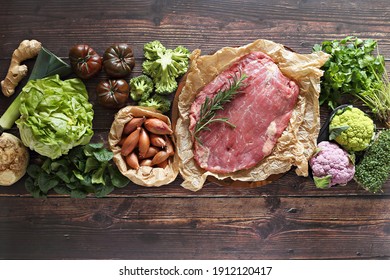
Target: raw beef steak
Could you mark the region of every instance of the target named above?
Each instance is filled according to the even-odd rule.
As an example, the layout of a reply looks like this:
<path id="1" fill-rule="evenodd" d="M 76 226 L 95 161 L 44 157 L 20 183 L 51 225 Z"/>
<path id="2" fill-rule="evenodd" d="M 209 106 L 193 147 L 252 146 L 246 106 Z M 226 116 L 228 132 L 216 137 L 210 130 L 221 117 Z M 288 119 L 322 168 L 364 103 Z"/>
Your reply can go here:
<path id="1" fill-rule="evenodd" d="M 253 52 L 242 57 L 208 84 L 200 91 L 191 107 L 190 114 L 190 130 L 193 134 L 196 123 L 199 119 L 200 109 L 206 98 L 212 98 L 220 91 L 228 88 L 234 77 L 243 73 L 248 77 L 243 81 L 244 86 L 231 102 L 224 104 L 224 109 L 217 111 L 216 118 L 226 118 L 237 127 L 234 128 L 225 123 L 215 122 L 208 126 L 210 130 L 203 130 L 198 134 L 199 142 L 194 139 L 194 158 L 201 168 L 217 173 L 229 173 L 253 167 L 265 157 L 271 153 L 278 139 L 286 128 L 288 124 L 299 94 L 299 88 L 295 82 L 284 76 L 270 57 L 261 52 Z"/>

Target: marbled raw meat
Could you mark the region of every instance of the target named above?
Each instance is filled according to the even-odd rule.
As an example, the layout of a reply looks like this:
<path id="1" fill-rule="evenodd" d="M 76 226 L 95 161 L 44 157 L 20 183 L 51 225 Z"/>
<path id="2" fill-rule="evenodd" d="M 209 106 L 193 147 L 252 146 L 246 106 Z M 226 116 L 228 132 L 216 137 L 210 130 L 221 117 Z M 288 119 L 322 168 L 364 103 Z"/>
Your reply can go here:
<path id="1" fill-rule="evenodd" d="M 216 122 L 209 125 L 210 130 L 203 130 L 198 135 L 200 142 L 194 141 L 194 158 L 201 168 L 217 173 L 229 173 L 253 167 L 271 153 L 278 139 L 286 128 L 288 124 L 299 94 L 299 87 L 294 81 L 283 75 L 278 67 L 269 56 L 261 52 L 252 52 L 242 57 L 208 84 L 200 91 L 191 107 L 190 114 L 190 130 L 193 134 L 196 123 L 199 119 L 200 109 L 206 97 L 213 98 L 219 91 L 228 88 L 234 76 L 240 76 L 243 72 L 247 77 L 244 81 L 244 86 L 231 102 L 224 105 L 224 109 L 217 111 L 216 118 L 228 118 L 229 122 L 237 126 L 233 128 L 226 123 Z"/>

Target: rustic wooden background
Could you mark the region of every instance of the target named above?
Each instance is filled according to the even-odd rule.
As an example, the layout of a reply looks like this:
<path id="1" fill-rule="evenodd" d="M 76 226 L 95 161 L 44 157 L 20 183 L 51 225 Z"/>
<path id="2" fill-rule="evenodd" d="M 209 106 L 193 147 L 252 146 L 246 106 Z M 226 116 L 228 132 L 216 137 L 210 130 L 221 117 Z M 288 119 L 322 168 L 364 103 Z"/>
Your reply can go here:
<path id="1" fill-rule="evenodd" d="M 326 190 L 317 190 L 309 178 L 298 177 L 292 171 L 271 185 L 255 188 L 222 187 L 209 182 L 200 192 L 193 193 L 180 187 L 180 178 L 170 185 L 158 188 L 146 188 L 130 185 L 101 199 L 90 197 L 81 200 L 52 194 L 48 199 L 34 199 L 25 191 L 23 180 L 11 187 L 0 187 L 0 259 L 390 259 L 390 182 L 386 183 L 383 194 L 369 194 L 353 183 Z M 239 46 L 261 38 L 276 41 L 302 53 L 310 53 L 313 45 L 327 39 L 338 39 L 351 35 L 378 40 L 381 53 L 390 61 L 390 6 L 387 0 L 326 1 L 300 0 L 163 1 L 95 0 L 10 1 L 0 0 L 0 78 L 5 76 L 13 50 L 25 39 L 38 39 L 47 48 L 66 60 L 70 46 L 79 43 L 86 43 L 102 54 L 109 44 L 122 42 L 130 44 L 134 50 L 137 64 L 133 76 L 141 73 L 142 49 L 144 43 L 157 39 L 171 48 L 181 44 L 192 50 L 199 47 L 205 55 L 225 46 Z M 96 141 L 105 140 L 115 112 L 97 105 L 94 89 L 98 81 L 104 77 L 103 73 L 98 77 L 86 83 L 95 109 L 94 129 Z M 0 96 L 0 115 L 14 99 Z M 329 111 L 321 109 L 323 119 Z M 17 129 L 10 130 L 17 135 Z"/>

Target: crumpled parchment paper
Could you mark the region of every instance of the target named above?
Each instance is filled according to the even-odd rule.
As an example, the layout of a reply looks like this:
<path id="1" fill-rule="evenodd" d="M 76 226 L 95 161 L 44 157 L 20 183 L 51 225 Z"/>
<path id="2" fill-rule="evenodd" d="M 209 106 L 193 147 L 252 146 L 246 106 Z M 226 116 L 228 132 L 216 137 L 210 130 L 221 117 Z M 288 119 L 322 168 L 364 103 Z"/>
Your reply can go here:
<path id="1" fill-rule="evenodd" d="M 133 183 L 147 187 L 157 187 L 168 184 L 175 180 L 179 172 L 177 161 L 172 156 L 167 167 L 163 168 L 159 168 L 146 166 L 142 166 L 137 170 L 133 169 L 129 169 L 122 155 L 120 154 L 121 148 L 118 144 L 121 139 L 124 126 L 133 118 L 138 117 L 157 118 L 162 120 L 171 127 L 170 119 L 166 116 L 153 110 L 137 106 L 127 106 L 118 111 L 113 122 L 109 133 L 108 142 L 110 149 L 114 153 L 113 160 L 122 174 L 130 179 Z M 174 139 L 171 140 L 174 144 Z"/>
<path id="2" fill-rule="evenodd" d="M 270 175 L 286 173 L 292 166 L 296 166 L 296 174 L 300 176 L 308 176 L 308 160 L 316 149 L 316 141 L 320 127 L 319 108 L 320 79 L 323 74 L 321 67 L 330 56 L 323 52 L 319 52 L 303 55 L 287 50 L 283 45 L 267 40 L 260 39 L 241 47 L 225 47 L 211 55 L 201 55 L 201 50 L 194 50 L 190 57 L 191 62 L 184 85 L 178 98 L 178 117 L 175 129 L 176 147 L 175 161 L 179 163 L 179 170 L 184 180 L 182 187 L 194 191 L 200 190 L 209 175 L 221 180 L 228 178 L 235 180 L 254 182 L 266 180 Z M 192 138 L 189 129 L 189 114 L 190 108 L 197 94 L 204 86 L 210 82 L 220 73 L 242 56 L 253 51 L 261 51 L 271 57 L 284 75 L 297 82 L 300 88 L 300 94 L 288 126 L 277 142 L 272 153 L 251 169 L 243 170 L 228 174 L 216 174 L 200 168 L 194 159 Z"/>

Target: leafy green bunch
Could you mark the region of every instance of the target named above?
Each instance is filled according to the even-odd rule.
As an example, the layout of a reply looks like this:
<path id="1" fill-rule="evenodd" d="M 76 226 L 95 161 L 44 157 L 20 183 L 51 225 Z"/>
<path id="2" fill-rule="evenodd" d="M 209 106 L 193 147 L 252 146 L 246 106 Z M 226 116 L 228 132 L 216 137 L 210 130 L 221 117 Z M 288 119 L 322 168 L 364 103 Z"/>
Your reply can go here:
<path id="1" fill-rule="evenodd" d="M 342 103 L 343 97 L 347 94 L 360 98 L 359 96 L 382 86 L 380 77 L 384 74 L 384 57 L 380 55 L 375 56 L 371 53 L 377 48 L 377 42 L 371 39 L 363 40 L 353 36 L 349 36 L 341 40 L 323 41 L 321 45 L 317 44 L 313 47 L 313 51 L 323 51 L 331 55 L 330 59 L 323 65 L 324 74 L 321 85 L 320 105 L 326 104 L 333 109 Z"/>
<path id="2" fill-rule="evenodd" d="M 82 146 L 78 146 L 70 150 L 68 154 L 64 155 L 57 159 L 46 158 L 42 165 L 32 164 L 28 167 L 27 171 L 28 177 L 25 184 L 27 190 L 35 197 L 45 197 L 51 190 L 59 194 L 64 194 L 69 195 L 74 198 L 84 198 L 91 192 L 97 197 L 103 197 L 109 194 L 116 188 L 121 188 L 127 185 L 129 181 L 126 177 L 122 175 L 116 167 L 112 163 L 113 154 L 110 150 L 105 149 L 103 143 L 92 143 Z"/>

